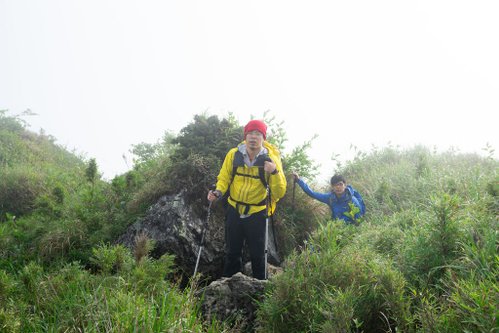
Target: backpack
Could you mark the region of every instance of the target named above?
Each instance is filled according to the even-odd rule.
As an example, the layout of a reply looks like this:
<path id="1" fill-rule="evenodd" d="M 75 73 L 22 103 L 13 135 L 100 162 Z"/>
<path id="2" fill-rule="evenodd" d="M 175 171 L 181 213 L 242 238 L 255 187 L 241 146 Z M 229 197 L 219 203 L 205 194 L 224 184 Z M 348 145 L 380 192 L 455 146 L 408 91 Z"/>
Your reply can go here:
<path id="1" fill-rule="evenodd" d="M 230 187 L 233 180 L 235 176 L 239 176 L 248 177 L 248 175 L 242 174 L 237 172 L 238 167 L 242 167 L 245 165 L 244 160 L 244 156 L 240 151 L 236 151 L 234 155 L 232 171 L 232 179 L 228 186 L 227 190 L 223 197 L 221 198 L 224 208 L 227 208 L 228 203 L 228 199 L 230 196 Z M 253 166 L 258 166 L 259 178 L 264 188 L 268 188 L 268 183 L 265 177 L 265 172 L 263 168 L 265 161 L 271 161 L 270 157 L 266 153 L 258 156 Z M 269 189 L 269 193 L 267 193 L 267 197 L 258 204 L 248 204 L 231 199 L 238 204 L 246 205 L 248 210 L 250 205 L 256 205 L 260 206 L 266 204 L 267 198 L 270 194 L 270 187 Z"/>
<path id="2" fill-rule="evenodd" d="M 363 215 L 365 214 L 366 210 L 365 204 L 362 197 L 359 192 L 352 188 L 353 190 L 353 195 L 358 201 L 360 205 L 360 214 Z"/>

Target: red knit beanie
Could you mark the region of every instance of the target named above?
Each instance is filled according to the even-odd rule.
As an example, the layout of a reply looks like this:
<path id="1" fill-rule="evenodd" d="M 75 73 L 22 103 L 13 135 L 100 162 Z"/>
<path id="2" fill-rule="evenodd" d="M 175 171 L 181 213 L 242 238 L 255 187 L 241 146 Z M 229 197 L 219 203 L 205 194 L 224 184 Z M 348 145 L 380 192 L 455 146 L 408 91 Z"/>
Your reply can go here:
<path id="1" fill-rule="evenodd" d="M 266 135 L 267 127 L 265 123 L 263 121 L 259 120 L 252 120 L 248 122 L 248 123 L 244 128 L 244 137 L 246 138 L 247 133 L 252 131 L 256 130 L 263 134 L 264 139 L 266 139 Z"/>

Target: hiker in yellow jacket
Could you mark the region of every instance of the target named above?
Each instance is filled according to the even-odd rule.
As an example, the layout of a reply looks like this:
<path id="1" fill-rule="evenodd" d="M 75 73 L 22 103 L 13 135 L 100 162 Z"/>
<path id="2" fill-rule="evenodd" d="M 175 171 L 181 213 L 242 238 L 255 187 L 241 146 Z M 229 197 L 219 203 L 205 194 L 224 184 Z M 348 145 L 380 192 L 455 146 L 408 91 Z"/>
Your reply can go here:
<path id="1" fill-rule="evenodd" d="M 226 253 L 223 276 L 229 277 L 242 270 L 242 250 L 245 239 L 248 244 L 252 266 L 253 277 L 260 279 L 265 279 L 267 275 L 265 257 L 267 232 L 266 227 L 267 209 L 270 216 L 274 213 L 277 201 L 284 196 L 286 189 L 286 180 L 283 170 L 279 151 L 276 147 L 266 141 L 267 126 L 261 120 L 251 120 L 244 128 L 244 140 L 239 146 L 232 149 L 227 153 L 219 174 L 216 189 L 209 192 L 207 197 L 210 202 L 226 195 L 228 204 L 226 215 L 225 230 Z M 267 204 L 268 192 L 270 195 L 270 199 Z"/>

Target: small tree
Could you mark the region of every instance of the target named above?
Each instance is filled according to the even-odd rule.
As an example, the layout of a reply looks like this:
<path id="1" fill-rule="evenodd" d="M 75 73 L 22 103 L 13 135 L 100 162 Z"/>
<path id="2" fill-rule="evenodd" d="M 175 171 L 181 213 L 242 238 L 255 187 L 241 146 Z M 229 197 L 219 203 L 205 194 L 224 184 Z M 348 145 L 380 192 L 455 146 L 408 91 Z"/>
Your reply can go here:
<path id="1" fill-rule="evenodd" d="M 87 167 L 85 171 L 85 173 L 87 180 L 93 184 L 95 181 L 97 177 L 97 164 L 95 158 L 91 158 L 89 162 Z"/>

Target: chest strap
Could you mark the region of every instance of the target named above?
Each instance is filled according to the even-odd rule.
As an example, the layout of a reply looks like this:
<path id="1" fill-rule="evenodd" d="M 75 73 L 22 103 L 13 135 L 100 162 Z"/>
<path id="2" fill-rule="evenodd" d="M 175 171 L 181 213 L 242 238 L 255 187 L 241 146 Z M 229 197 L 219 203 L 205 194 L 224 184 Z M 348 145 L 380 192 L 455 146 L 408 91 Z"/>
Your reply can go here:
<path id="1" fill-rule="evenodd" d="M 239 201 L 236 200 L 232 198 L 233 197 L 229 195 L 229 198 L 236 203 L 236 208 L 238 211 L 239 206 L 245 206 L 245 208 L 243 212 L 244 215 L 247 215 L 251 206 L 256 206 L 254 207 L 262 206 L 266 206 L 266 199 L 265 199 L 260 202 L 256 204 L 252 204 Z"/>

